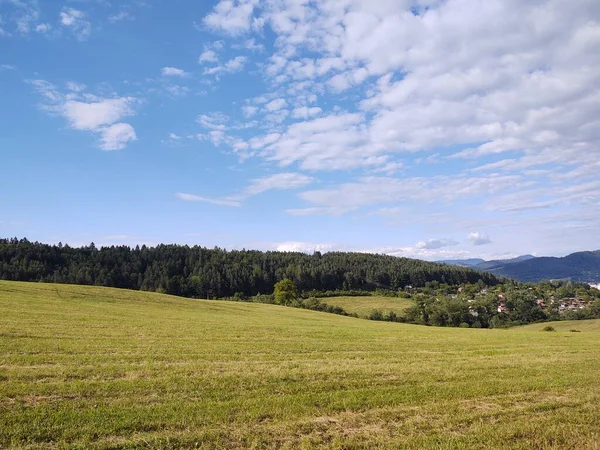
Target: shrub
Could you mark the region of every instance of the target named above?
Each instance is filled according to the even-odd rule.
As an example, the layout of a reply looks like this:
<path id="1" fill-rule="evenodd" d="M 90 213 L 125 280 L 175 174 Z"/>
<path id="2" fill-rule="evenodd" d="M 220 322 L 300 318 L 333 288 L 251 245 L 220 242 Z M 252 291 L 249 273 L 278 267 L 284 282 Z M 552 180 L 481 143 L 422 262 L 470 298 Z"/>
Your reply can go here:
<path id="1" fill-rule="evenodd" d="M 384 320 L 384 317 L 382 312 L 378 310 L 373 310 L 369 316 L 368 315 L 368 319 L 373 320 L 379 321 Z"/>
<path id="2" fill-rule="evenodd" d="M 542 331 L 551 332 L 552 332 L 556 331 L 554 327 L 547 325 L 549 326 L 545 326 Z"/>
<path id="3" fill-rule="evenodd" d="M 469 328 L 469 324 L 465 322 L 461 322 L 459 326 L 461 328 Z"/>

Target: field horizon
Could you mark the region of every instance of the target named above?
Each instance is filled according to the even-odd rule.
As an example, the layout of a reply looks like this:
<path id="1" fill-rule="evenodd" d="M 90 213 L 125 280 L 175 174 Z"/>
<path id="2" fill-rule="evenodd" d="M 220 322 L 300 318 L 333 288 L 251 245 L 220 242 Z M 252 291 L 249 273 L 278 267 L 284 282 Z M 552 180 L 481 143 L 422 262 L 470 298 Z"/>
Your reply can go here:
<path id="1" fill-rule="evenodd" d="M 597 382 L 600 371 L 600 332 L 579 322 L 581 333 L 565 331 L 532 333 L 534 325 L 509 330 L 441 328 L 366 320 L 275 305 L 190 299 L 155 293 L 84 286 L 0 281 L 0 448 L 366 448 L 548 448 L 599 449 L 600 393 Z"/>

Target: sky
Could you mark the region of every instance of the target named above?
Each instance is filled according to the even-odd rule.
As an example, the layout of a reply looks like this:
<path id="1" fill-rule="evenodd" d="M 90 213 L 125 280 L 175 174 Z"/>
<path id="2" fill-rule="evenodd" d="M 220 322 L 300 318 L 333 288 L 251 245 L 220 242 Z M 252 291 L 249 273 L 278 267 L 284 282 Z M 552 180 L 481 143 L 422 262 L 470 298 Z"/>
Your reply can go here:
<path id="1" fill-rule="evenodd" d="M 600 2 L 596 0 L 185 0 L 0 0 L 0 236 L 74 245 L 154 245 L 165 243 L 291 251 L 363 251 L 432 260 L 479 257 L 490 259 L 527 254 L 560 256 L 576 251 L 599 249 L 600 219 Z"/>

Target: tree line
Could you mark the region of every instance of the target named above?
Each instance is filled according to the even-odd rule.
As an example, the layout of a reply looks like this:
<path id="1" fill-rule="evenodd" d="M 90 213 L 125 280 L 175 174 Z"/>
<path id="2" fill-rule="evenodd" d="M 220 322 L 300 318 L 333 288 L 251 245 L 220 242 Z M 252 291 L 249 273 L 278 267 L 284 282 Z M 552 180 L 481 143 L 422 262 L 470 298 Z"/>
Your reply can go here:
<path id="1" fill-rule="evenodd" d="M 296 252 L 273 252 L 269 251 L 210 249 L 198 246 L 166 245 L 134 247 L 116 246 L 98 248 L 93 244 L 77 248 L 62 244 L 52 245 L 20 239 L 0 239 L 0 279 L 104 286 L 138 290 L 153 291 L 194 298 L 222 298 L 237 295 L 252 296 L 273 292 L 275 283 L 290 278 L 300 292 L 399 290 L 409 286 L 421 287 L 432 281 L 453 285 L 482 282 L 490 287 L 500 282 L 494 275 L 475 271 L 471 269 L 385 255 L 343 252 L 305 254 Z"/>

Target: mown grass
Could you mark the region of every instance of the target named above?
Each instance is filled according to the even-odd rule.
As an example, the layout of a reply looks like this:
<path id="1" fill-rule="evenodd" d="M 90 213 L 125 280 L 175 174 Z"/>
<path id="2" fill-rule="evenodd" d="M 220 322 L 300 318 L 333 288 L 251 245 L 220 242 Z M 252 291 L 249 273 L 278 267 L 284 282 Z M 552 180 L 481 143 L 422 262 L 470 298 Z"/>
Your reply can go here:
<path id="1" fill-rule="evenodd" d="M 436 328 L 364 320 L 272 305 L 190 300 L 155 294 L 90 287 L 0 282 L 0 448 L 348 448 L 433 448 L 598 449 L 600 440 L 600 333 L 532 333 L 528 331 Z"/>
<path id="2" fill-rule="evenodd" d="M 540 331 L 549 326 L 553 327 L 557 331 L 564 331 L 568 332 L 572 330 L 577 330 L 583 332 L 600 332 L 600 319 L 593 319 L 591 320 L 583 320 L 561 321 L 540 323 L 523 326 L 514 328 L 514 330 L 523 331 Z"/>
<path id="3" fill-rule="evenodd" d="M 331 297 L 322 299 L 326 304 L 334 306 L 340 306 L 349 314 L 355 313 L 364 318 L 369 316 L 374 310 L 378 310 L 386 314 L 393 310 L 399 316 L 409 307 L 414 306 L 413 300 L 395 297 L 375 296 L 340 296 L 338 297 Z"/>

